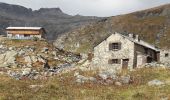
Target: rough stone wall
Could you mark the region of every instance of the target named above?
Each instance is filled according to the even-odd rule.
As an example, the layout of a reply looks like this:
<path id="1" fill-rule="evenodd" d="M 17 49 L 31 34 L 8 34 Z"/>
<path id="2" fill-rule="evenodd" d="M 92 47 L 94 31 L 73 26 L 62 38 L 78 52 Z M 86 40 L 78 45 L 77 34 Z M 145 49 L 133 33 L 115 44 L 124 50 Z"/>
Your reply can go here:
<path id="1" fill-rule="evenodd" d="M 122 59 L 129 59 L 128 68 L 129 70 L 133 69 L 134 59 L 134 43 L 127 39 L 123 37 L 118 33 L 114 33 L 116 34 L 112 34 L 111 36 L 101 43 L 96 47 L 94 49 L 94 57 L 92 63 L 93 61 L 93 68 L 96 68 L 102 70 L 121 70 L 122 68 Z M 120 42 L 121 44 L 121 49 L 117 51 L 109 50 L 109 44 L 112 43 L 117 43 L 115 42 Z M 121 59 L 121 63 L 119 64 L 109 64 L 108 61 L 110 59 Z"/>
<path id="2" fill-rule="evenodd" d="M 161 50 L 160 55 L 160 62 L 165 64 L 169 66 L 170 66 L 170 50 Z M 166 56 L 167 55 L 169 56 Z"/>

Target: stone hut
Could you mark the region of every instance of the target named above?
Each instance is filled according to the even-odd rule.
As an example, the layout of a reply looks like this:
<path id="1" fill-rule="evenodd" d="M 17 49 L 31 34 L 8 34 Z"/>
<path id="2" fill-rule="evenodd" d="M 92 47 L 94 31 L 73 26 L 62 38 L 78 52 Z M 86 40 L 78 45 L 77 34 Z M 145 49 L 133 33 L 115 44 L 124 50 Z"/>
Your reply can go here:
<path id="1" fill-rule="evenodd" d="M 143 65 L 147 63 L 155 62 L 159 62 L 160 60 L 160 50 L 154 46 L 141 40 L 140 40 L 138 35 L 129 34 L 129 36 L 126 36 L 119 33 L 115 32 L 95 47 L 94 48 L 94 57 L 92 61 L 92 64 L 93 68 L 96 68 L 100 70 L 119 70 L 123 69 L 127 70 L 127 69 L 131 70 L 135 68 L 139 68 Z"/>
<path id="2" fill-rule="evenodd" d="M 168 49 L 163 49 L 165 50 L 161 50 L 160 53 L 160 62 L 164 64 L 168 67 L 170 67 L 170 50 Z"/>

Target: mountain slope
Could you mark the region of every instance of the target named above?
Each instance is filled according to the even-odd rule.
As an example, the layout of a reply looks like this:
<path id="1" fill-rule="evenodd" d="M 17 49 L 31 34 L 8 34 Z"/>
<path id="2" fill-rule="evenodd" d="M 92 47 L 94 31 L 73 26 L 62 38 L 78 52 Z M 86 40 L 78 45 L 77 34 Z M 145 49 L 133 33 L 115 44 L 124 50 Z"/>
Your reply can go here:
<path id="1" fill-rule="evenodd" d="M 47 37 L 48 40 L 55 40 L 58 35 L 69 31 L 73 29 L 89 23 L 91 23 L 99 19 L 101 19 L 96 17 L 92 17 L 78 16 L 79 15 L 74 16 L 68 15 L 62 12 L 63 11 L 59 8 L 41 8 L 38 10 L 33 11 L 32 9 L 29 9 L 22 6 L 17 5 L 13 5 L 4 3 L 0 3 L 0 32 L 1 34 L 5 34 L 5 33 L 4 29 L 9 26 L 41 26 L 46 28 L 48 34 Z"/>
<path id="2" fill-rule="evenodd" d="M 159 7 L 158 7 L 141 11 L 128 14 L 124 15 L 117 16 L 104 19 L 101 20 L 93 24 L 85 26 L 71 32 L 65 34 L 58 38 L 54 44 L 59 47 L 64 47 L 64 49 L 69 50 L 75 52 L 92 52 L 93 48 L 104 39 L 109 35 L 113 33 L 114 32 L 120 32 L 124 34 L 130 33 L 139 34 L 141 38 L 150 43 L 154 44 L 159 47 L 167 48 L 170 47 L 170 32 L 170 5 L 164 5 Z"/>

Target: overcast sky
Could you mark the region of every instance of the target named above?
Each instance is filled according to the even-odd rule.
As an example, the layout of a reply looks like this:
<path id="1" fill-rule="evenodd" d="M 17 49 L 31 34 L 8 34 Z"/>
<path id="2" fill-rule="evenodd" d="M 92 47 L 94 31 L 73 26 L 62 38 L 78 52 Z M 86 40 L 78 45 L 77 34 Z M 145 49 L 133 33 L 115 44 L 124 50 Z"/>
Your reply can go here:
<path id="1" fill-rule="evenodd" d="M 78 14 L 88 16 L 111 16 L 128 13 L 131 12 L 143 9 L 145 9 L 161 5 L 170 3 L 170 0 L 0 0 L 0 2 L 5 2 L 7 3 L 21 5 L 30 8 L 35 9 L 33 10 L 38 9 L 42 7 L 49 7 L 47 8 L 57 7 L 61 8 L 63 12 L 68 13 L 66 14 L 74 15 Z"/>

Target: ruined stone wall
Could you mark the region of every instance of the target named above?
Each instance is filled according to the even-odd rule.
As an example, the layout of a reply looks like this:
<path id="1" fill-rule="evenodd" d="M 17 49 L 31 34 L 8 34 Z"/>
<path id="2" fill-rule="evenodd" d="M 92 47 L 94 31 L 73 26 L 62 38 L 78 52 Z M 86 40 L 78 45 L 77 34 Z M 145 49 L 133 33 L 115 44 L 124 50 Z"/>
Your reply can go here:
<path id="1" fill-rule="evenodd" d="M 122 59 L 129 59 L 128 68 L 129 69 L 133 69 L 134 53 L 134 43 L 120 35 L 121 34 L 116 33 L 114 34 L 111 35 L 111 36 L 101 43 L 96 47 L 94 49 L 94 57 L 92 63 L 93 61 L 93 66 L 91 67 L 96 68 L 97 68 L 101 70 L 118 70 L 122 69 Z M 111 50 L 109 50 L 109 44 L 112 43 L 117 43 L 115 42 L 120 42 L 121 44 L 121 49 L 117 51 Z M 108 61 L 110 59 L 121 59 L 121 63 L 119 64 L 109 64 Z"/>
<path id="2" fill-rule="evenodd" d="M 160 62 L 166 64 L 169 68 L 170 64 L 170 50 L 161 50 L 160 55 Z"/>

